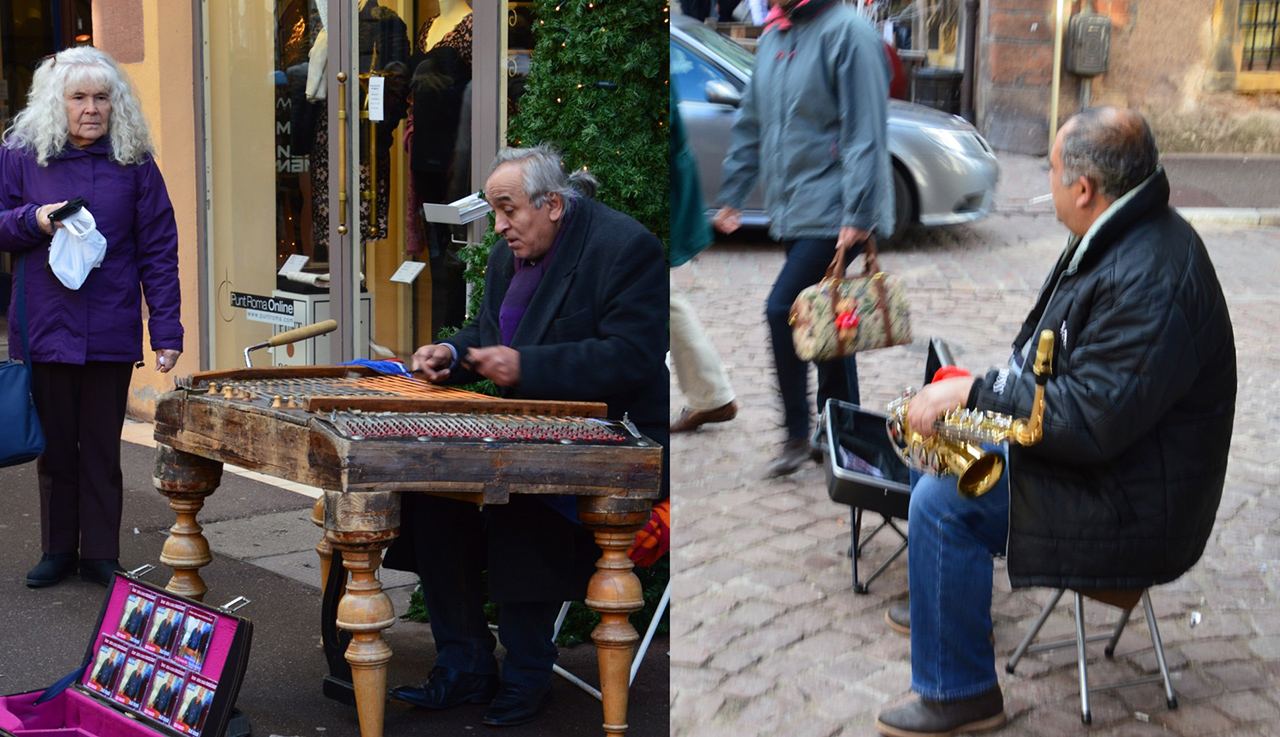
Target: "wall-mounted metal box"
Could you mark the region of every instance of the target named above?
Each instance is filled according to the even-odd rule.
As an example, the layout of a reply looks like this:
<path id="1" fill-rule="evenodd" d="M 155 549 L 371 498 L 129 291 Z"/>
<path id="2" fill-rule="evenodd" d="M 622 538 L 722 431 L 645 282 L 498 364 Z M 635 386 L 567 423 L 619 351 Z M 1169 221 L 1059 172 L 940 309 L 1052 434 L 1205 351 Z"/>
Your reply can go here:
<path id="1" fill-rule="evenodd" d="M 1109 53 L 1111 34 L 1111 21 L 1107 15 L 1091 14 L 1077 14 L 1071 18 L 1068 28 L 1068 42 L 1063 65 L 1067 71 L 1078 76 L 1091 77 L 1107 73 L 1109 65 Z"/>

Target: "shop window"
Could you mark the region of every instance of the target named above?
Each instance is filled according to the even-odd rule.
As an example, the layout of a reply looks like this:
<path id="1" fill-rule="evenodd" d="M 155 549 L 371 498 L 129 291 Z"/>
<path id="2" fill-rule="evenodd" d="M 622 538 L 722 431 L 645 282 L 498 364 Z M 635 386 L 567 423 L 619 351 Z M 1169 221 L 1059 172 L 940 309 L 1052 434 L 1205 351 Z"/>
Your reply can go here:
<path id="1" fill-rule="evenodd" d="M 92 43 L 92 26 L 89 0 L 4 0 L 0 5 L 0 131 L 7 129 L 11 119 L 24 105 L 35 69 L 44 58 L 67 47 Z M 9 300 L 12 254 L 0 252 L 0 358 L 8 357 L 4 341 L 4 315 Z"/>
<path id="2" fill-rule="evenodd" d="M 7 128 L 10 119 L 24 104 L 34 71 L 44 57 L 74 45 L 87 45 L 92 43 L 92 24 L 89 0 L 8 0 L 0 4 L 0 129 Z"/>
<path id="3" fill-rule="evenodd" d="M 1267 72 L 1280 71 L 1280 32 L 1277 31 L 1280 17 L 1280 0 L 1241 0 L 1239 25 L 1242 44 L 1242 53 L 1240 67 L 1241 72 Z"/>

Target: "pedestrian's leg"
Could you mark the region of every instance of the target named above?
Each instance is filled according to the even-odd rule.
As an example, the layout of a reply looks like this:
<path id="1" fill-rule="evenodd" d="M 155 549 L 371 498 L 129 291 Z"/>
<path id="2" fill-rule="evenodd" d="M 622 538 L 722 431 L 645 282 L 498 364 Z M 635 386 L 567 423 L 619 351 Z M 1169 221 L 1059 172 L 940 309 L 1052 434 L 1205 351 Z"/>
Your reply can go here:
<path id="1" fill-rule="evenodd" d="M 785 424 L 789 441 L 807 441 L 809 426 L 808 385 L 807 364 L 796 357 L 789 318 L 792 304 L 803 289 L 821 280 L 834 254 L 835 240 L 802 240 L 785 244 L 786 260 L 774 284 L 766 304 L 766 315 L 780 391 L 783 399 Z"/>
<path id="2" fill-rule="evenodd" d="M 856 354 L 835 360 L 817 363 L 817 403 L 818 413 L 822 412 L 828 399 L 836 399 L 857 405 L 861 404 L 857 372 Z"/>
<path id="3" fill-rule="evenodd" d="M 679 386 L 686 399 L 687 406 L 695 411 L 706 411 L 722 407 L 734 399 L 734 394 L 717 353 L 706 334 L 701 323 L 685 295 L 679 292 L 673 283 L 670 294 L 670 346 L 672 361 Z"/>

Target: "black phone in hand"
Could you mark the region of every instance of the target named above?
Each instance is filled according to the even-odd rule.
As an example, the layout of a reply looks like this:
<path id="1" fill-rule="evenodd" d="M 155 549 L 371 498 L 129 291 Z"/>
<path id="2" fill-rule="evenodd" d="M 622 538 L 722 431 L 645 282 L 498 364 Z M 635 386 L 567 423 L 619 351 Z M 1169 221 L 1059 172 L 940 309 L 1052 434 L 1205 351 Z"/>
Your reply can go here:
<path id="1" fill-rule="evenodd" d="M 49 217 L 51 221 L 60 221 L 74 214 L 87 205 L 86 201 L 81 197 L 77 197 L 50 213 Z"/>

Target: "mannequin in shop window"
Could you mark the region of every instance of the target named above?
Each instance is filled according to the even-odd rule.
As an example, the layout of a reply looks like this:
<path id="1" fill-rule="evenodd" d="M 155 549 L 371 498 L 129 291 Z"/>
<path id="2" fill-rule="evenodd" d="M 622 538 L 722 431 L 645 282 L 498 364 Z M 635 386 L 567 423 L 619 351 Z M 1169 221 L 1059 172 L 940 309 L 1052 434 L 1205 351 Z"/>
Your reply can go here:
<path id="1" fill-rule="evenodd" d="M 450 226 L 424 222 L 420 206 L 424 203 L 445 203 L 457 199 L 449 184 L 459 168 L 470 163 L 456 160 L 455 152 L 460 120 L 470 120 L 470 111 L 463 109 L 466 88 L 472 78 L 472 15 L 469 3 L 462 0 L 439 0 L 440 13 L 426 20 L 417 32 L 410 85 L 411 102 L 405 142 L 411 173 L 408 195 L 406 253 L 427 255 L 430 264 L 432 299 L 431 338 L 437 337 L 442 328 L 461 325 L 465 317 L 464 263 L 457 257 Z"/>
<path id="2" fill-rule="evenodd" d="M 381 74 L 385 83 L 383 121 L 371 123 L 358 118 L 360 149 L 360 205 L 361 241 L 368 242 L 383 239 L 388 236 L 388 213 L 390 201 L 390 149 L 394 141 L 394 130 L 407 113 L 409 46 L 407 25 L 394 11 L 379 4 L 378 0 L 364 0 L 360 3 L 358 33 L 360 75 Z M 314 262 L 328 261 L 328 242 L 330 185 L 328 151 L 328 122 L 327 103 L 322 99 L 316 102 L 316 134 L 311 156 L 313 223 L 315 245 Z M 361 79 L 361 109 L 365 104 L 368 80 Z M 374 155 L 371 161 L 369 150 L 370 125 L 372 125 Z M 376 192 L 375 200 L 366 199 L 363 193 Z"/>

